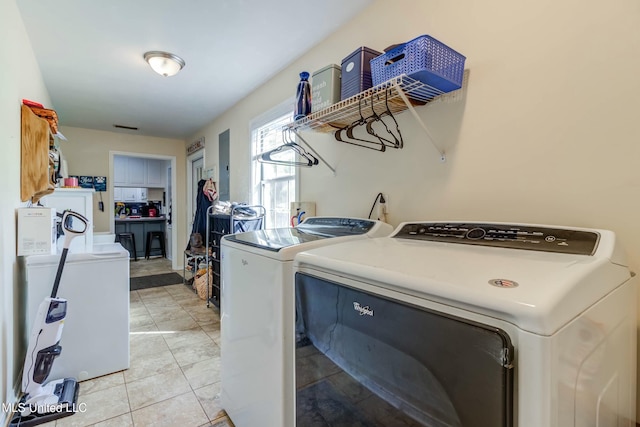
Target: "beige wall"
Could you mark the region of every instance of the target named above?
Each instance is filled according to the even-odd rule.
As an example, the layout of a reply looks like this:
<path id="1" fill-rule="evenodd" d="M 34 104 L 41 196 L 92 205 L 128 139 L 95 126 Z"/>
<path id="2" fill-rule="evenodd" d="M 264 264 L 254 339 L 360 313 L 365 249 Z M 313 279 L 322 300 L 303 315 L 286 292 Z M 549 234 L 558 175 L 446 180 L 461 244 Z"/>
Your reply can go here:
<path id="1" fill-rule="evenodd" d="M 105 206 L 104 212 L 99 211 L 98 206 L 99 196 L 94 194 L 94 232 L 113 232 L 113 186 L 108 183 L 112 182 L 113 167 L 110 163 L 110 152 L 121 154 L 128 153 L 134 155 L 172 157 L 176 157 L 176 168 L 173 172 L 176 181 L 172 214 L 172 223 L 177 226 L 177 246 L 178 250 L 171 253 L 180 253 L 180 249 L 186 247 L 186 210 L 179 207 L 186 206 L 186 153 L 183 140 L 133 135 L 122 133 L 110 132 L 62 126 L 61 131 L 68 140 L 60 142 L 60 147 L 67 162 L 68 172 L 71 175 L 107 176 L 108 191 L 102 195 Z M 174 261 L 178 261 L 177 265 L 181 266 L 182 260 L 179 255 Z"/>
<path id="2" fill-rule="evenodd" d="M 640 175 L 636 162 L 640 155 L 640 122 L 636 119 L 640 106 L 640 57 L 636 54 L 640 41 L 640 7 L 636 0 L 621 0 L 612 5 L 594 1 L 534 2 L 524 6 L 504 0 L 465 2 L 402 0 L 393 3 L 379 0 L 344 28 L 339 30 L 197 134 L 206 136 L 207 162 L 217 163 L 217 136 L 226 129 L 231 129 L 231 195 L 233 200 L 249 200 L 250 120 L 294 94 L 299 70 L 314 70 L 339 61 L 361 44 L 382 51 L 386 46 L 429 33 L 467 56 L 468 84 L 459 101 L 427 105 L 416 109 L 436 141 L 446 151 L 447 161 L 443 164 L 425 134 L 407 112 L 398 116 L 406 148 L 379 153 L 336 142 L 330 135 L 306 133 L 307 141 L 338 170 L 335 176 L 324 166 L 301 170 L 302 199 L 316 201 L 319 214 L 367 215 L 376 194 L 381 191 L 388 195 L 390 219 L 394 225 L 405 220 L 438 218 L 533 222 L 607 228 L 616 231 L 630 254 L 634 270 L 640 267 L 640 227 L 635 226 L 640 203 L 636 193 L 640 186 Z"/>
<path id="3" fill-rule="evenodd" d="M 15 209 L 23 205 L 20 200 L 20 103 L 23 98 L 34 100 L 51 107 L 51 102 L 36 61 L 20 15 L 14 0 L 0 1 L 0 57 L 4 58 L 0 72 L 0 146 L 2 150 L 0 157 L 0 180 L 4 183 L 0 187 L 0 383 L 0 402 L 16 402 L 15 386 L 19 383 L 26 345 L 24 337 L 24 322 L 22 318 L 25 308 L 25 292 L 19 285 L 19 278 L 22 273 L 17 263 L 16 250 L 16 222 Z M 5 412 L 0 410 L 0 425 L 4 425 Z"/>
<path id="4" fill-rule="evenodd" d="M 462 2 L 401 0 L 393 3 L 379 0 L 370 8 L 210 124 L 193 138 L 205 135 L 207 162 L 217 163 L 217 136 L 227 128 L 231 130 L 231 195 L 236 201 L 249 199 L 249 121 L 294 94 L 299 70 L 314 70 L 339 61 L 361 44 L 377 49 L 427 33 L 447 43 L 467 56 L 468 87 L 459 101 L 418 107 L 418 112 L 439 145 L 445 149 L 448 161 L 442 163 L 425 135 L 407 112 L 399 117 L 406 149 L 379 153 L 339 143 L 328 135 L 307 133 L 308 139 L 317 151 L 338 169 L 335 178 L 325 166 L 302 170 L 302 199 L 317 201 L 319 214 L 338 213 L 366 216 L 374 198 L 380 190 L 389 195 L 390 220 L 395 224 L 409 219 L 450 218 L 537 222 L 611 228 L 620 234 L 637 267 L 640 263 L 640 250 L 632 244 L 640 235 L 640 229 L 632 225 L 640 203 L 633 197 L 640 178 L 633 163 L 640 149 L 637 121 L 640 59 L 634 54 L 640 41 L 640 29 L 635 24 L 640 12 L 636 0 L 622 0 L 612 6 L 593 1 L 536 2 L 525 6 L 504 0 L 484 2 Z"/>
<path id="5" fill-rule="evenodd" d="M 611 229 L 616 232 L 629 255 L 633 270 L 640 270 L 640 228 L 637 223 L 640 211 L 640 121 L 637 117 L 640 112 L 640 4 L 635 0 L 608 2 L 570 0 L 526 2 L 499 0 L 457 2 L 444 0 L 377 0 L 373 5 L 224 114 L 194 137 L 205 135 L 207 159 L 217 163 L 217 135 L 229 127 L 231 136 L 231 200 L 248 200 L 250 196 L 250 120 L 294 94 L 299 70 L 313 71 L 331 63 L 338 63 L 360 45 L 378 49 L 428 33 L 467 56 L 468 85 L 460 100 L 450 103 L 435 103 L 417 109 L 437 143 L 446 150 L 447 160 L 444 164 L 424 134 L 407 112 L 399 117 L 406 148 L 379 153 L 336 142 L 331 136 L 307 133 L 309 143 L 338 170 L 335 177 L 324 165 L 301 171 L 301 200 L 317 202 L 317 213 L 366 216 L 378 191 L 387 194 L 390 221 L 395 225 L 404 220 L 455 219 L 541 223 Z"/>

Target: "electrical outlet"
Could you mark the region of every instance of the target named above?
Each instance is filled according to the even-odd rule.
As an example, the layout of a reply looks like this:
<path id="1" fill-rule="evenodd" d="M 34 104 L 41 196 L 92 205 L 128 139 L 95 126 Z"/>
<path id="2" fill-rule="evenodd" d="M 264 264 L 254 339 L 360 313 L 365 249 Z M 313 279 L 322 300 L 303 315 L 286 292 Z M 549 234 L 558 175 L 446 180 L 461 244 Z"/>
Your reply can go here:
<path id="1" fill-rule="evenodd" d="M 292 220 L 292 224 L 293 226 L 297 225 L 305 219 L 316 215 L 316 209 L 315 202 L 290 202 L 290 213 Z"/>
<path id="2" fill-rule="evenodd" d="M 385 202 L 383 205 L 384 209 L 384 213 L 387 214 L 388 214 L 389 210 L 389 198 L 388 194 L 384 194 L 383 192 L 383 196 L 382 196 L 385 201 Z"/>
<path id="3" fill-rule="evenodd" d="M 387 222 L 387 203 L 388 201 L 386 197 L 383 193 L 380 193 L 380 196 L 378 200 L 377 209 L 377 219 L 384 222 Z"/>

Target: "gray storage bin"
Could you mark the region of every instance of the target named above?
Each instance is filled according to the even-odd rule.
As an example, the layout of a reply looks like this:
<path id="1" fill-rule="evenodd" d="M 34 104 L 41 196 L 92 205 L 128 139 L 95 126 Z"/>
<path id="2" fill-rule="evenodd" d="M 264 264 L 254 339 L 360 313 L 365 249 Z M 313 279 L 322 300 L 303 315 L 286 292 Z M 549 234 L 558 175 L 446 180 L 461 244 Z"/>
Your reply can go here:
<path id="1" fill-rule="evenodd" d="M 311 82 L 312 88 L 312 113 L 328 107 L 340 101 L 341 79 L 341 68 L 335 64 L 331 64 L 313 73 Z"/>

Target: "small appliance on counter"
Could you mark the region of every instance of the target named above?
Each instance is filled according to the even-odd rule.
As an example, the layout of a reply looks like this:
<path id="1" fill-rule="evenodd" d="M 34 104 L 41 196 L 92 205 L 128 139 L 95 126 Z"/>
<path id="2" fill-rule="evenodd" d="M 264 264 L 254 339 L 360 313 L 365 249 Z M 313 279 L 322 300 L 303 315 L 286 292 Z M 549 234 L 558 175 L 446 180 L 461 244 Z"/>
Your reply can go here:
<path id="1" fill-rule="evenodd" d="M 116 218 L 125 218 L 130 213 L 130 209 L 126 207 L 126 205 L 122 202 L 116 202 L 115 205 L 114 210 Z"/>
<path id="2" fill-rule="evenodd" d="M 161 202 L 156 202 L 150 201 L 145 205 L 141 206 L 140 211 L 141 215 L 144 217 L 155 217 L 159 216 L 159 212 L 161 212 Z"/>
<path id="3" fill-rule="evenodd" d="M 162 202 L 156 202 L 150 201 L 146 203 L 129 203 L 117 202 L 115 208 L 116 217 L 124 218 L 125 217 L 131 218 L 138 217 L 157 217 L 160 215 Z"/>
<path id="4" fill-rule="evenodd" d="M 129 215 L 132 216 L 140 216 L 142 211 L 142 204 L 138 203 L 126 203 L 125 205 L 130 208 L 129 209 Z"/>

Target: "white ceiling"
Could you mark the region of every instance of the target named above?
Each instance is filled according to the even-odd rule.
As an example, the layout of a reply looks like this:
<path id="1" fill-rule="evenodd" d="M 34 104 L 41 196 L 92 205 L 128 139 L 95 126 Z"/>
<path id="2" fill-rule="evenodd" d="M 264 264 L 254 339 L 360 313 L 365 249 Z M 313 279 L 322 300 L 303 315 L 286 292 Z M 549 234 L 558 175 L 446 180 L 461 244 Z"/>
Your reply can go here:
<path id="1" fill-rule="evenodd" d="M 196 132 L 360 12 L 373 0 L 95 0 L 16 0 L 29 36 L 47 88 L 62 125 L 85 128 L 184 139 Z M 143 53 L 152 50 L 168 51 L 183 58 L 187 65 L 177 76 L 163 77 L 154 73 L 143 59 Z M 137 127 L 137 132 L 116 130 L 114 124 Z M 292 96 L 298 82 L 292 81 Z"/>

